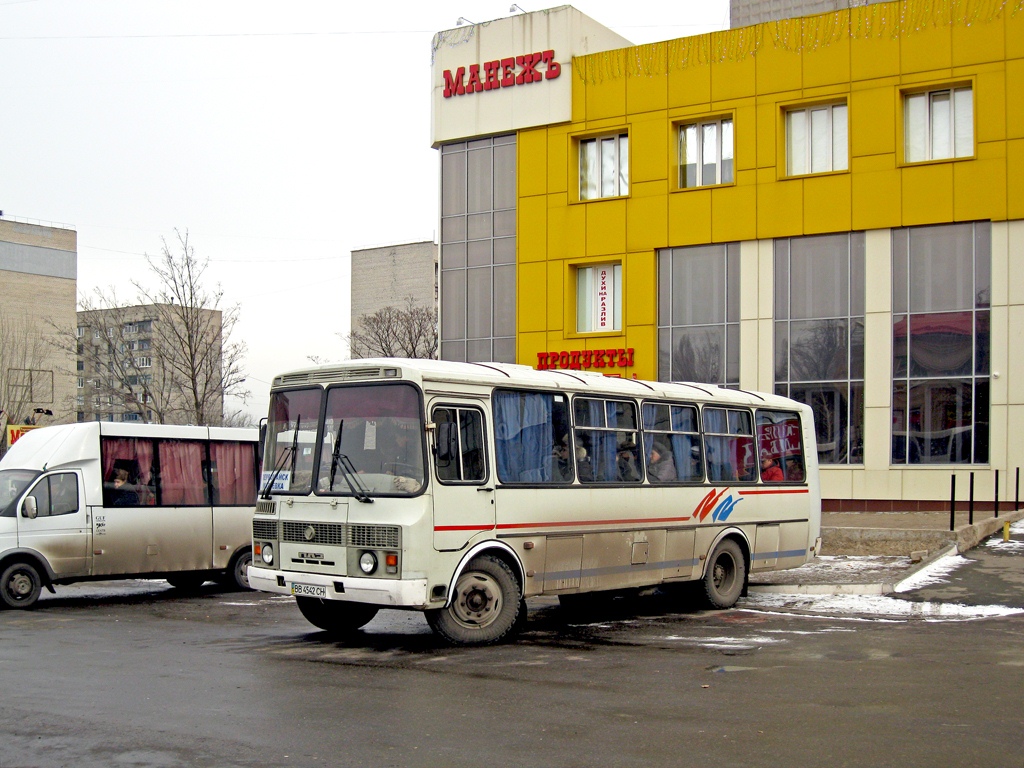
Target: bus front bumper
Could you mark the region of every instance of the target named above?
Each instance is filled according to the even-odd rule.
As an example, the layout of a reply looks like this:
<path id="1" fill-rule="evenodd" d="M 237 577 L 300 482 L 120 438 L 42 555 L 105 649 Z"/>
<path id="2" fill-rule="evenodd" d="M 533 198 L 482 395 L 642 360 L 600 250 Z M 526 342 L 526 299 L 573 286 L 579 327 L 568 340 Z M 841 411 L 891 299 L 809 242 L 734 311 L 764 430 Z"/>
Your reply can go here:
<path id="1" fill-rule="evenodd" d="M 249 585 L 252 589 L 281 594 L 317 597 L 322 599 L 364 603 L 382 606 L 421 609 L 429 607 L 426 579 L 397 580 L 339 576 L 283 571 L 250 566 L 248 570 Z"/>

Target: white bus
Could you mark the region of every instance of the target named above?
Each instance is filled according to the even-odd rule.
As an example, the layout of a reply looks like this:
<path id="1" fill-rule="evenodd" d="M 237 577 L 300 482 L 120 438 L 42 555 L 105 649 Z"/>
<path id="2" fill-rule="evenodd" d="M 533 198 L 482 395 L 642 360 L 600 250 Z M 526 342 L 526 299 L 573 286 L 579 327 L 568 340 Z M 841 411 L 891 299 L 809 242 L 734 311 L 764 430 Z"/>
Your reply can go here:
<path id="1" fill-rule="evenodd" d="M 301 370 L 276 377 L 272 387 L 260 496 L 253 521 L 254 564 L 248 575 L 252 588 L 294 596 L 302 613 L 315 626 L 334 633 L 346 633 L 367 624 L 382 607 L 422 610 L 433 630 L 455 645 L 496 642 L 521 627 L 527 596 L 556 595 L 566 602 L 583 593 L 700 580 L 711 606 L 731 607 L 744 591 L 749 572 L 797 567 L 820 551 L 820 499 L 812 414 L 808 407 L 785 398 L 706 385 L 628 380 L 569 370 L 542 371 L 511 364 L 374 359 Z"/>
<path id="2" fill-rule="evenodd" d="M 0 607 L 28 608 L 36 602 L 43 587 L 88 580 L 140 577 L 165 579 L 177 588 L 194 589 L 210 578 L 247 588 L 247 568 L 251 561 L 251 517 L 256 498 L 259 438 L 257 429 L 219 428 L 90 422 L 33 429 L 20 438 L 0 461 Z"/>

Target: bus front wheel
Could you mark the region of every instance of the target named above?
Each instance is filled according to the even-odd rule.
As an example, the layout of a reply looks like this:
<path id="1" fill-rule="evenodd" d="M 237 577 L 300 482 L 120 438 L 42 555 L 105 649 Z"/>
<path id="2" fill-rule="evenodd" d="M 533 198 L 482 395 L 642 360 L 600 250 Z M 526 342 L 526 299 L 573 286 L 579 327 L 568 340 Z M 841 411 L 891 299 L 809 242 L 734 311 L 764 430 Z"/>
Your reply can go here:
<path id="1" fill-rule="evenodd" d="M 0 597 L 3 607 L 21 609 L 29 608 L 34 605 L 40 595 L 42 583 L 39 573 L 35 567 L 28 563 L 22 562 L 16 562 L 7 567 L 0 576 Z"/>
<path id="2" fill-rule="evenodd" d="M 344 635 L 355 631 L 366 625 L 375 617 L 379 610 L 377 606 L 351 602 L 322 600 L 318 598 L 296 596 L 296 603 L 303 616 L 313 625 L 332 634 Z"/>
<path id="3" fill-rule="evenodd" d="M 485 555 L 473 559 L 457 579 L 450 603 L 446 608 L 427 611 L 426 618 L 432 629 L 450 643 L 457 645 L 479 645 L 499 642 L 522 627 L 520 616 L 524 610 L 524 603 L 517 580 L 508 565 L 496 557 Z"/>
<path id="4" fill-rule="evenodd" d="M 707 602 L 714 608 L 730 608 L 735 605 L 743 590 L 746 574 L 745 560 L 738 544 L 732 539 L 723 539 L 715 548 L 709 560 L 703 580 L 704 591 Z"/>

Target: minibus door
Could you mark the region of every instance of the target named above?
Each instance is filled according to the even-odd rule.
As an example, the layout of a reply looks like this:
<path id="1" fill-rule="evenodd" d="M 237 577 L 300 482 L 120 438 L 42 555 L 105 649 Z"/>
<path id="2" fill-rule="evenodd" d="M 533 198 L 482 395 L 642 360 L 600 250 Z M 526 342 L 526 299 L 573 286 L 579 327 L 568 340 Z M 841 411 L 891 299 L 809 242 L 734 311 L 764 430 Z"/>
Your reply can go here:
<path id="1" fill-rule="evenodd" d="M 493 530 L 495 522 L 494 479 L 490 474 L 487 452 L 485 448 L 486 422 L 483 408 L 478 405 L 462 404 L 456 405 L 447 404 L 434 406 L 431 416 L 434 423 L 433 468 L 435 479 L 433 486 L 434 524 L 434 545 L 436 550 L 457 550 L 462 548 L 480 532 Z"/>
<path id="2" fill-rule="evenodd" d="M 18 526 L 19 546 L 40 553 L 50 565 L 57 577 L 85 575 L 89 573 L 90 565 L 89 552 L 91 535 L 84 495 L 82 475 L 79 471 L 65 471 L 46 474 L 39 478 L 19 503 Z"/>

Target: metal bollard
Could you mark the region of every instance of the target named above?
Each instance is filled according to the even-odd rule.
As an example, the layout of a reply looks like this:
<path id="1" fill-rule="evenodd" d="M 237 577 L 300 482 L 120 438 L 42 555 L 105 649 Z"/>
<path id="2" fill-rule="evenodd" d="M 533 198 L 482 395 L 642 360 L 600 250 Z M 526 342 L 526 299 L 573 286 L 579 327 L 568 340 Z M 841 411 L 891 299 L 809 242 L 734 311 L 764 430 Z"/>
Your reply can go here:
<path id="1" fill-rule="evenodd" d="M 955 512 L 956 480 L 955 474 L 951 474 L 950 510 L 950 530 L 951 532 L 955 531 Z"/>
<path id="2" fill-rule="evenodd" d="M 969 505 L 968 509 L 969 513 L 969 525 L 973 525 L 974 505 L 974 480 L 975 474 L 971 470 L 969 478 Z"/>
<path id="3" fill-rule="evenodd" d="M 1003 526 L 1003 538 L 1004 542 L 1008 542 L 1010 539 L 1010 522 L 1006 521 Z"/>
<path id="4" fill-rule="evenodd" d="M 999 471 L 997 468 L 995 471 L 995 476 L 994 509 L 994 514 L 995 518 L 999 518 Z"/>

